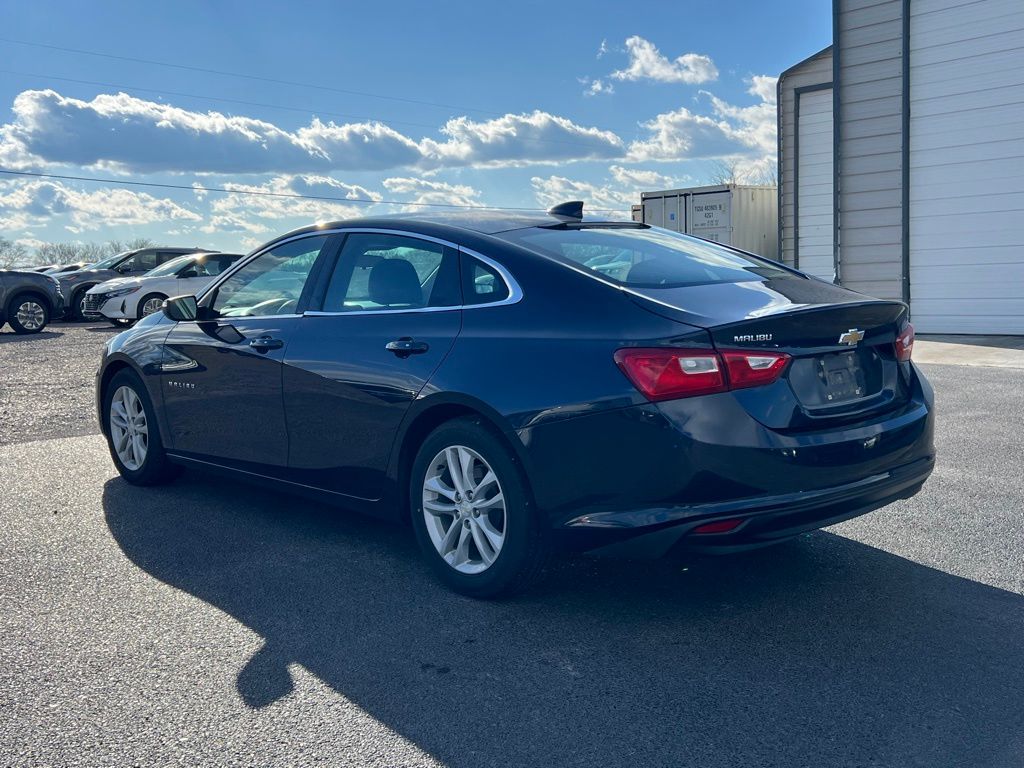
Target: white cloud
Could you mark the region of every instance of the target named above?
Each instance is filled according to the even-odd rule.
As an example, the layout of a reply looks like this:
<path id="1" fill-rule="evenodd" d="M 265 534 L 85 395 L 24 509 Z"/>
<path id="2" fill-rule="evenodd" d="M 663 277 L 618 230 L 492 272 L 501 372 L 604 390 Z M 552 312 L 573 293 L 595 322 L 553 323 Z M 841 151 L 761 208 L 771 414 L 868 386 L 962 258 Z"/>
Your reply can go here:
<path id="1" fill-rule="evenodd" d="M 583 96 L 609 95 L 614 94 L 615 90 L 613 85 L 601 79 L 590 80 L 584 77 L 580 82 L 587 86 L 583 92 Z"/>
<path id="2" fill-rule="evenodd" d="M 382 200 L 382 195 L 359 185 L 351 185 L 330 177 L 315 175 L 290 177 L 290 189 L 299 194 L 310 196 L 336 198 L 340 197 L 344 199 L 363 202 L 370 201 L 376 202 Z"/>
<path id="3" fill-rule="evenodd" d="M 634 189 L 642 188 L 648 191 L 668 188 L 677 183 L 675 178 L 651 170 L 625 167 L 612 165 L 609 170 L 616 182 Z"/>
<path id="4" fill-rule="evenodd" d="M 639 36 L 632 36 L 626 40 L 626 49 L 630 59 L 628 66 L 611 74 L 612 78 L 623 81 L 635 81 L 645 79 L 668 83 L 700 84 L 718 79 L 718 71 L 711 58 L 705 55 L 693 53 L 687 53 L 670 60 L 662 54 L 653 43 Z"/>
<path id="5" fill-rule="evenodd" d="M 629 160 L 636 162 L 667 161 L 731 156 L 743 153 L 760 156 L 775 153 L 777 132 L 774 78 L 767 76 L 754 76 L 747 92 L 760 98 L 760 102 L 751 106 L 735 106 L 706 91 L 701 92 L 711 103 L 712 115 L 698 114 L 684 107 L 659 115 L 641 124 L 651 135 L 630 145 Z"/>
<path id="6" fill-rule="evenodd" d="M 64 96 L 52 90 L 24 91 L 14 99 L 14 121 L 0 127 L 0 158 L 5 166 L 18 168 L 47 163 L 100 167 L 123 172 L 182 172 L 235 174 L 320 173 L 341 170 L 386 170 L 408 167 L 427 169 L 460 166 L 519 165 L 617 157 L 625 144 L 612 132 L 581 126 L 565 118 L 542 112 L 515 114 L 480 122 L 462 116 L 449 121 L 439 129 L 444 138 L 415 140 L 378 121 L 339 125 L 314 118 L 309 125 L 291 132 L 263 120 L 211 112 L 195 112 L 122 94 L 102 94 L 89 101 Z"/>
<path id="7" fill-rule="evenodd" d="M 630 215 L 630 205 L 639 202 L 639 195 L 621 190 L 608 185 L 599 185 L 588 182 L 570 179 L 562 176 L 554 175 L 546 178 L 538 177 L 531 178 L 536 200 L 541 207 L 548 207 L 570 200 L 584 200 L 584 211 L 599 210 L 603 216 L 620 219 L 628 219 Z"/>
<path id="8" fill-rule="evenodd" d="M 756 75 L 749 79 L 750 85 L 747 92 L 758 97 L 764 102 L 775 104 L 777 99 L 777 87 L 778 77 L 766 75 Z"/>
<path id="9" fill-rule="evenodd" d="M 280 228 L 279 220 L 293 219 L 307 223 L 314 221 L 340 220 L 356 217 L 365 212 L 365 207 L 324 200 L 290 197 L 297 194 L 354 199 L 381 199 L 380 195 L 359 186 L 346 184 L 330 177 L 279 175 L 262 184 L 224 183 L 222 187 L 232 192 L 213 199 L 210 205 L 210 218 L 200 231 L 210 233 L 224 232 L 233 233 L 263 234 Z"/>
<path id="10" fill-rule="evenodd" d="M 769 76 L 754 76 L 747 92 L 761 99 L 760 103 L 752 106 L 740 107 L 728 103 L 710 93 L 705 93 L 711 100 L 714 113 L 730 123 L 732 135 L 742 144 L 753 149 L 766 153 L 775 152 L 777 144 L 777 114 L 775 85 L 777 78 Z"/>
<path id="11" fill-rule="evenodd" d="M 422 204 L 426 203 L 433 204 L 474 206 L 482 206 L 479 198 L 480 192 L 469 185 L 460 185 L 420 178 L 393 177 L 386 179 L 382 182 L 385 189 L 394 194 L 411 196 L 408 202 Z M 421 205 L 410 205 L 405 209 L 415 211 L 422 209 Z"/>
<path id="12" fill-rule="evenodd" d="M 625 148 L 622 140 L 612 132 L 578 125 L 567 119 L 537 110 L 528 114 L 511 114 L 495 119 L 479 122 L 466 117 L 451 119 L 441 130 L 449 139 L 443 143 L 426 138 L 421 145 L 426 156 L 426 164 L 433 167 L 478 166 L 511 166 L 571 159 L 577 160 L 614 158 L 620 156 Z"/>
<path id="13" fill-rule="evenodd" d="M 650 132 L 649 138 L 631 143 L 629 159 L 636 162 L 665 161 L 721 156 L 735 152 L 737 148 L 737 142 L 730 125 L 725 121 L 694 113 L 684 107 L 677 110 L 660 114 L 648 121 L 641 123 L 641 127 Z"/>
<path id="14" fill-rule="evenodd" d="M 602 39 L 596 57 L 598 59 L 602 58 L 609 51 L 609 47 L 606 39 Z"/>
<path id="15" fill-rule="evenodd" d="M 34 250 L 47 244 L 47 242 L 36 238 L 32 238 L 21 238 L 14 240 L 15 244 L 20 245 L 26 248 Z"/>
<path id="16" fill-rule="evenodd" d="M 102 226 L 137 226 L 163 221 L 200 221 L 201 216 L 171 200 L 120 188 L 103 188 L 88 192 L 75 189 L 58 182 L 43 180 L 25 182 L 16 182 L 8 186 L 9 191 L 0 195 L 0 227 L 7 228 L 38 226 L 55 216 L 67 215 L 69 223 L 66 228 L 73 232 L 98 229 Z"/>

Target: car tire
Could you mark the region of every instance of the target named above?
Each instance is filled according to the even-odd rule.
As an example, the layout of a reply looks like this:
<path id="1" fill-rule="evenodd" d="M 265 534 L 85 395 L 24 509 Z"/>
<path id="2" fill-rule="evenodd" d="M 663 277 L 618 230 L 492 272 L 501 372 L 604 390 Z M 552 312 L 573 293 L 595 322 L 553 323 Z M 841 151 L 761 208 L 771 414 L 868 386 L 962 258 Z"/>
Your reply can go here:
<path id="1" fill-rule="evenodd" d="M 170 462 L 166 454 L 152 403 L 142 381 L 133 371 L 124 370 L 117 373 L 108 384 L 104 393 L 103 408 L 104 426 L 111 457 L 118 471 L 125 480 L 133 485 L 146 486 L 164 484 L 174 479 L 180 472 L 180 468 Z"/>
<path id="2" fill-rule="evenodd" d="M 17 294 L 7 306 L 7 321 L 16 334 L 29 334 L 38 333 L 44 329 L 50 320 L 50 313 L 46 302 L 33 294 Z"/>
<path id="3" fill-rule="evenodd" d="M 140 299 L 137 305 L 137 319 L 140 320 L 149 314 L 152 314 L 159 311 L 159 307 L 151 312 L 145 312 L 147 302 L 157 300 L 161 303 L 167 299 L 167 296 L 157 293 L 153 293 L 145 296 Z"/>
<path id="4" fill-rule="evenodd" d="M 71 292 L 71 296 L 65 312 L 65 320 L 69 322 L 81 322 L 86 320 L 82 313 L 81 303 L 84 299 L 86 294 L 94 285 L 84 285 Z"/>
<path id="5" fill-rule="evenodd" d="M 549 530 L 537 512 L 519 462 L 502 438 L 475 418 L 461 418 L 444 423 L 428 435 L 418 451 L 410 473 L 409 496 L 413 527 L 422 553 L 439 580 L 458 593 L 477 598 L 493 598 L 523 591 L 538 581 L 551 554 Z M 452 476 L 451 463 L 459 467 L 459 478 Z"/>

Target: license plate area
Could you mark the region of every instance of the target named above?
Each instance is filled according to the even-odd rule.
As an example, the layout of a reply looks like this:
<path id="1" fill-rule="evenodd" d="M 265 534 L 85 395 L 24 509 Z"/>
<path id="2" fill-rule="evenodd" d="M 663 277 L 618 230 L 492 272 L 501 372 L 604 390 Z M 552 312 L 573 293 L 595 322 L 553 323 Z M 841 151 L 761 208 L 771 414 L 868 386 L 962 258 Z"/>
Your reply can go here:
<path id="1" fill-rule="evenodd" d="M 823 385 L 825 402 L 831 404 L 842 403 L 865 395 L 867 385 L 864 372 L 857 354 L 851 351 L 818 358 L 818 375 Z"/>
<path id="2" fill-rule="evenodd" d="M 789 369 L 789 380 L 794 392 L 801 403 L 809 409 L 825 409 L 854 403 L 877 395 L 882 390 L 882 364 L 876 352 L 869 348 L 851 350 L 795 359 Z"/>

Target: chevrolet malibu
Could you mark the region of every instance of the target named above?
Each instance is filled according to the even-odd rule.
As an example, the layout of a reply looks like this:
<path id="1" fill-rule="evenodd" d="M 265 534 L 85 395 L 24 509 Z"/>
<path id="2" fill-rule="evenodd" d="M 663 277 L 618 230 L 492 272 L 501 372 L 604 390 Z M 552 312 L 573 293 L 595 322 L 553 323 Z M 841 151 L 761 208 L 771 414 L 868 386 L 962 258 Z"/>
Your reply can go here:
<path id="1" fill-rule="evenodd" d="M 198 297 L 180 296 L 108 343 L 97 377 L 98 412 L 114 464 L 126 481 L 140 486 L 168 482 L 182 465 L 221 471 L 411 525 L 429 566 L 450 588 L 481 598 L 515 591 L 533 582 L 552 551 L 570 549 L 655 557 L 689 551 L 734 552 L 766 545 L 870 511 L 918 492 L 933 468 L 933 390 L 911 360 L 914 335 L 904 303 L 871 299 L 737 249 L 645 225 L 584 219 L 580 203 L 567 203 L 535 216 L 470 213 L 353 220 L 298 230 L 273 240 L 219 275 Z"/>

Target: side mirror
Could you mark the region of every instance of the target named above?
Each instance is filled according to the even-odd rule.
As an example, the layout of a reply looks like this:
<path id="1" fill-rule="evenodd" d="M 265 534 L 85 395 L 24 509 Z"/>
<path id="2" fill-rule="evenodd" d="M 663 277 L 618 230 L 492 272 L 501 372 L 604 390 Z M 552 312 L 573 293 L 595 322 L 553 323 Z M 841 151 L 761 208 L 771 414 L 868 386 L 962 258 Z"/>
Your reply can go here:
<path id="1" fill-rule="evenodd" d="M 196 320 L 199 314 L 197 302 L 195 296 L 188 295 L 170 298 L 165 301 L 163 307 L 163 313 L 170 319 L 177 322 Z"/>
<path id="2" fill-rule="evenodd" d="M 178 275 L 179 280 L 180 279 L 193 278 L 198 276 L 198 272 L 194 270 L 190 269 Z"/>

